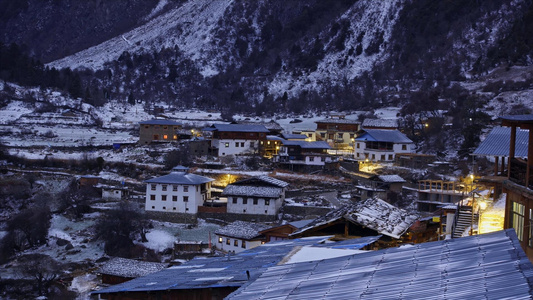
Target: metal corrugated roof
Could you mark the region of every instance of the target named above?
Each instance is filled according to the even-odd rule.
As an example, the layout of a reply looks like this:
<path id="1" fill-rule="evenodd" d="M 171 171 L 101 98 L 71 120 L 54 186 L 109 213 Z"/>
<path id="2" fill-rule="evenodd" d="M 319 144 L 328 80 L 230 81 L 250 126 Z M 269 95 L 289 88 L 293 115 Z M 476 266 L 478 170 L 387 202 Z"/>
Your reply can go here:
<path id="1" fill-rule="evenodd" d="M 310 142 L 304 141 L 290 141 L 284 140 L 283 139 L 282 144 L 286 146 L 299 146 L 303 149 L 329 149 L 331 148 L 327 142 L 325 141 L 314 141 Z"/>
<path id="2" fill-rule="evenodd" d="M 194 174 L 182 172 L 171 172 L 170 174 L 155 178 L 150 179 L 145 181 L 147 183 L 156 183 L 169 184 L 192 185 L 197 185 L 209 182 L 214 181 L 214 179 Z"/>
<path id="3" fill-rule="evenodd" d="M 413 141 L 409 139 L 406 135 L 397 130 L 389 130 L 369 129 L 365 129 L 363 134 L 359 136 L 354 140 L 359 141 L 370 141 L 383 142 L 404 143 L 413 143 Z"/>
<path id="4" fill-rule="evenodd" d="M 217 131 L 222 132 L 256 132 L 267 133 L 271 132 L 263 125 L 247 124 L 214 124 L 213 126 Z"/>
<path id="5" fill-rule="evenodd" d="M 501 156 L 508 157 L 509 155 L 510 142 L 511 128 L 507 127 L 494 127 L 484 140 L 476 149 L 473 153 L 473 155 L 488 156 Z M 529 137 L 529 130 L 516 129 L 515 157 L 527 157 Z"/>
<path id="6" fill-rule="evenodd" d="M 499 119 L 504 120 L 512 121 L 525 122 L 533 122 L 533 115 L 529 114 L 527 115 L 507 115 L 499 117 Z"/>
<path id="7" fill-rule="evenodd" d="M 171 120 L 165 119 L 153 119 L 151 120 L 143 121 L 139 122 L 139 124 L 144 125 L 160 125 L 177 126 L 181 126 L 182 124 Z"/>
<path id="8" fill-rule="evenodd" d="M 307 135 L 301 134 L 295 134 L 284 133 L 283 132 L 282 137 L 287 140 L 293 139 L 304 140 L 309 137 L 305 136 Z"/>
<path id="9" fill-rule="evenodd" d="M 211 257 L 194 259 L 179 266 L 171 267 L 155 273 L 93 292 L 94 294 L 165 291 L 175 289 L 189 289 L 219 287 L 238 287 L 248 282 L 246 271 L 250 273 L 252 279 L 257 277 L 269 267 L 277 264 L 295 247 L 300 246 L 313 245 L 324 241 L 330 237 L 312 237 L 268 243 L 227 257 Z"/>
<path id="10" fill-rule="evenodd" d="M 226 299 L 238 300 L 245 299 L 383 299 L 531 299 L 533 287 L 531 280 L 533 273 L 533 266 L 523 251 L 513 229 L 503 231 L 455 239 L 425 243 L 362 253 L 354 255 L 323 260 L 273 266 L 256 279 L 229 295 Z"/>

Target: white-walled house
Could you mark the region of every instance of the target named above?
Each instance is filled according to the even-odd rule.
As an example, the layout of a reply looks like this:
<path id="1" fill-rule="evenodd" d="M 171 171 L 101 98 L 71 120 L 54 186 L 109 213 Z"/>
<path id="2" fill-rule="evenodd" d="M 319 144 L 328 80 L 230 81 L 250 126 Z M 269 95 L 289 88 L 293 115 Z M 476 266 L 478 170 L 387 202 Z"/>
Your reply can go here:
<path id="1" fill-rule="evenodd" d="M 403 153 L 414 153 L 414 143 L 404 134 L 397 130 L 367 129 L 355 139 L 354 155 L 356 160 L 363 160 L 391 162 L 395 160 L 396 154 Z"/>
<path id="2" fill-rule="evenodd" d="M 233 252 L 238 253 L 248 249 L 254 248 L 264 243 L 264 236 L 258 233 L 269 228 L 269 226 L 257 223 L 241 221 L 236 221 L 215 231 L 216 239 L 216 248 L 225 252 Z"/>
<path id="3" fill-rule="evenodd" d="M 263 215 L 276 216 L 285 199 L 285 193 L 289 183 L 267 176 L 258 176 L 232 183 L 225 188 L 222 195 L 227 197 L 227 212 L 230 213 L 252 215 Z"/>
<path id="4" fill-rule="evenodd" d="M 266 137 L 271 132 L 263 125 L 239 124 L 214 124 L 208 129 L 212 131 L 212 136 L 211 145 L 213 149 L 216 149 L 218 156 L 222 156 L 242 154 L 247 154 L 258 153 L 262 142 L 266 141 Z"/>
<path id="5" fill-rule="evenodd" d="M 281 145 L 277 156 L 275 156 L 274 161 L 280 163 L 297 165 L 318 166 L 323 166 L 327 163 L 335 162 L 339 159 L 328 154 L 328 150 L 331 149 L 330 145 L 324 141 L 316 141 L 312 142 L 302 141 L 295 141 L 281 140 Z"/>
<path id="6" fill-rule="evenodd" d="M 211 199 L 211 183 L 214 179 L 189 173 L 188 168 L 180 167 L 176 167 L 170 174 L 144 181 L 147 183 L 146 189 L 145 210 L 150 211 L 196 214 L 198 210 L 198 206 L 202 206 L 206 200 Z"/>

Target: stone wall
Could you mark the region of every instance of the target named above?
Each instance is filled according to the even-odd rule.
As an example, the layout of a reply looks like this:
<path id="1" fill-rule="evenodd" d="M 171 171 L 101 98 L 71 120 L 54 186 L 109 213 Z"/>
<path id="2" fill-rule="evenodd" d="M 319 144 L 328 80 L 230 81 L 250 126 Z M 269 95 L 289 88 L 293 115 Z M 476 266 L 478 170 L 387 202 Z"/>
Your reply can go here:
<path id="1" fill-rule="evenodd" d="M 178 223 L 189 224 L 196 224 L 197 222 L 197 216 L 193 214 L 178 213 L 170 212 L 147 211 L 146 212 L 146 216 L 150 219 L 166 222 Z"/>

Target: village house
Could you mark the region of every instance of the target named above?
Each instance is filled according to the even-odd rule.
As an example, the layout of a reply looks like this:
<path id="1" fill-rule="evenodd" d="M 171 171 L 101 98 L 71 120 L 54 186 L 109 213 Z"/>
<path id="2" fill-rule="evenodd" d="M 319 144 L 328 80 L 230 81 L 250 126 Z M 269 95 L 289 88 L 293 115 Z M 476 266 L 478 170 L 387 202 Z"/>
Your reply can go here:
<path id="1" fill-rule="evenodd" d="M 101 283 L 104 285 L 112 285 L 121 283 L 140 277 L 163 270 L 168 267 L 168 264 L 142 261 L 118 257 L 114 257 L 103 264 L 97 272 L 101 279 Z"/>
<path id="2" fill-rule="evenodd" d="M 264 236 L 260 234 L 261 231 L 269 228 L 269 226 L 253 222 L 240 221 L 236 221 L 215 231 L 216 239 L 217 239 L 216 248 L 222 251 L 227 252 L 239 253 L 240 252 L 257 247 L 265 242 Z"/>
<path id="3" fill-rule="evenodd" d="M 292 133 L 293 134 L 297 134 L 306 136 L 306 141 L 316 141 L 316 131 L 311 129 L 301 129 L 297 130 L 293 130 Z"/>
<path id="4" fill-rule="evenodd" d="M 419 215 L 407 211 L 394 206 L 378 198 L 371 198 L 364 201 L 347 204 L 330 212 L 323 216 L 319 217 L 303 228 L 289 235 L 293 238 L 324 235 L 334 235 L 336 239 L 340 240 L 357 238 L 361 237 L 383 235 L 376 247 L 384 248 L 391 247 L 395 247 L 403 242 L 402 240 L 408 238 L 409 228 L 419 219 Z"/>
<path id="5" fill-rule="evenodd" d="M 211 142 L 212 152 L 219 156 L 250 154 L 259 153 L 261 143 L 267 140 L 267 135 L 271 132 L 263 125 L 241 124 L 215 124 L 210 127 L 203 130 L 212 132 L 212 138 Z"/>
<path id="6" fill-rule="evenodd" d="M 155 119 L 151 120 L 139 122 L 139 144 L 149 144 L 153 142 L 168 142 L 177 141 L 179 132 L 182 128 L 182 124 L 171 120 L 163 119 Z"/>
<path id="7" fill-rule="evenodd" d="M 280 209 L 284 202 L 286 190 L 289 184 L 283 181 L 267 176 L 258 176 L 234 182 L 226 186 L 221 196 L 227 197 L 227 213 L 256 216 L 262 220 L 267 215 L 269 220 L 275 220 Z"/>
<path id="8" fill-rule="evenodd" d="M 502 122 L 502 126 L 511 127 L 510 140 L 507 144 L 509 145 L 507 170 L 507 178 L 503 182 L 503 193 L 507 194 L 505 210 L 505 215 L 504 228 L 514 228 L 521 245 L 530 260 L 533 260 L 533 231 L 530 226 L 533 222 L 533 159 L 529 161 L 529 157 L 533 157 L 533 115 L 513 115 L 511 116 L 504 116 L 500 118 Z M 528 134 L 527 145 L 517 145 L 516 143 L 519 130 L 528 130 Z M 526 154 L 525 158 L 520 157 L 516 154 L 520 152 Z M 524 148 L 528 148 L 526 152 Z"/>
<path id="9" fill-rule="evenodd" d="M 389 199 L 389 197 L 397 197 L 397 195 L 402 193 L 402 189 L 403 185 L 406 181 L 402 177 L 398 175 L 374 175 L 369 178 L 369 180 L 362 181 L 355 188 L 356 193 L 354 198 L 358 201 L 363 201 L 369 198 L 378 197 L 376 198 L 384 199 L 389 203 L 393 202 L 397 199 Z"/>
<path id="10" fill-rule="evenodd" d="M 189 173 L 189 169 L 185 167 L 179 166 L 172 170 L 170 174 L 151 179 L 145 181 L 146 187 L 145 210 L 151 212 L 164 212 L 175 213 L 196 214 L 198 211 L 198 206 L 202 206 L 206 200 L 211 199 L 211 183 L 214 179 Z"/>
<path id="11" fill-rule="evenodd" d="M 282 137 L 272 135 L 268 135 L 266 139 L 266 141 L 261 141 L 261 154 L 262 156 L 267 158 L 271 158 L 277 155 L 278 155 L 283 139 Z"/>
<path id="12" fill-rule="evenodd" d="M 322 168 L 329 163 L 335 163 L 339 159 L 329 154 L 328 155 L 328 150 L 332 148 L 324 141 L 306 142 L 308 141 L 293 141 L 281 140 L 281 145 L 277 156 L 273 157 L 273 161 L 287 168 L 295 171 L 309 169 L 316 167 Z"/>
<path id="13" fill-rule="evenodd" d="M 328 118 L 323 120 L 316 121 L 317 126 L 316 133 L 316 141 L 326 141 L 335 149 L 353 149 L 353 144 L 356 134 L 360 129 L 360 122 L 354 120 L 346 119 L 344 115 L 332 115 Z"/>
<path id="14" fill-rule="evenodd" d="M 265 242 L 271 242 L 276 241 L 285 240 L 289 239 L 289 235 L 300 229 L 304 227 L 314 220 L 308 219 L 304 220 L 289 222 L 276 226 L 266 229 L 260 232 L 259 233 L 265 237 Z"/>
<path id="15" fill-rule="evenodd" d="M 366 129 L 355 138 L 355 159 L 360 160 L 368 160 L 374 162 L 393 162 L 395 159 L 395 155 L 401 153 L 414 153 L 414 142 L 398 130 L 388 130 Z"/>

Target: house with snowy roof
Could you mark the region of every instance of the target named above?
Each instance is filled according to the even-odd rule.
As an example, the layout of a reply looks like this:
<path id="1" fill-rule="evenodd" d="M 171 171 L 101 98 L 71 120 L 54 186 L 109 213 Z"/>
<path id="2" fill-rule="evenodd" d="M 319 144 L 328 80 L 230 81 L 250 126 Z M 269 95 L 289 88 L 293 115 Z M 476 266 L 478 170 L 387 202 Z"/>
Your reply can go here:
<path id="1" fill-rule="evenodd" d="M 331 149 L 330 145 L 324 141 L 313 141 L 315 142 L 285 140 L 283 139 L 277 156 L 273 156 L 273 161 L 292 170 L 306 169 L 308 167 L 317 167 L 321 168 L 330 163 L 334 163 L 338 162 L 338 158 L 333 156 L 328 153 L 328 150 Z"/>
<path id="2" fill-rule="evenodd" d="M 317 126 L 316 133 L 316 141 L 327 141 L 334 149 L 340 149 L 349 148 L 352 144 L 356 134 L 360 129 L 361 122 L 354 120 L 346 119 L 344 115 L 332 115 L 325 119 L 316 121 Z"/>
<path id="3" fill-rule="evenodd" d="M 165 119 L 154 119 L 150 120 L 139 122 L 139 144 L 149 144 L 155 142 L 170 142 L 178 140 L 178 133 L 182 128 L 182 124 L 171 120 Z"/>
<path id="4" fill-rule="evenodd" d="M 395 160 L 395 155 L 401 153 L 414 153 L 414 143 L 404 134 L 397 130 L 388 130 L 366 129 L 355 138 L 355 159 L 359 160 L 363 160 L 387 162 L 391 162 Z"/>
<path id="5" fill-rule="evenodd" d="M 267 220 L 275 220 L 279 211 L 285 200 L 285 193 L 289 184 L 283 181 L 267 176 L 258 176 L 234 182 L 230 184 L 223 190 L 222 195 L 227 197 L 227 213 L 233 214 L 237 214 L 241 216 L 246 215 L 256 219 Z"/>
<path id="6" fill-rule="evenodd" d="M 203 130 L 206 131 L 211 131 L 212 137 L 211 142 L 212 152 L 220 156 L 237 155 L 259 153 L 261 142 L 266 141 L 266 137 L 270 132 L 264 125 L 248 124 L 215 124 L 210 127 Z"/>
<path id="7" fill-rule="evenodd" d="M 155 178 L 150 179 L 145 181 L 146 187 L 145 210 L 148 212 L 164 212 L 171 213 L 194 214 L 198 213 L 198 206 L 202 206 L 206 200 L 211 199 L 211 183 L 214 179 L 190 173 L 188 167 L 178 166 L 173 169 L 170 174 Z"/>
<path id="8" fill-rule="evenodd" d="M 215 231 L 217 242 L 215 246 L 218 249 L 225 252 L 230 252 L 237 253 L 257 247 L 265 242 L 264 237 L 260 232 L 270 227 L 269 226 L 254 222 L 236 221 Z"/>
<path id="9" fill-rule="evenodd" d="M 304 227 L 313 221 L 312 219 L 306 219 L 308 220 L 303 220 L 283 223 L 283 224 L 271 227 L 260 232 L 265 238 L 265 242 L 271 242 L 276 241 L 285 240 L 289 239 L 289 235 L 294 232 Z"/>
<path id="10" fill-rule="evenodd" d="M 326 214 L 326 215 L 319 217 L 303 228 L 291 234 L 290 237 L 300 237 L 324 235 L 330 235 L 334 234 L 338 239 L 345 239 L 369 236 L 384 235 L 380 242 L 382 247 L 391 247 L 400 244 L 404 235 L 407 234 L 410 227 L 419 218 L 418 214 L 412 213 L 394 206 L 378 198 L 370 198 L 364 201 L 347 204 Z"/>
<path id="11" fill-rule="evenodd" d="M 140 261 L 132 259 L 128 259 L 119 257 L 114 257 L 102 265 L 97 272 L 100 275 L 102 284 L 117 284 L 160 271 L 168 267 L 168 264 L 152 262 Z"/>

